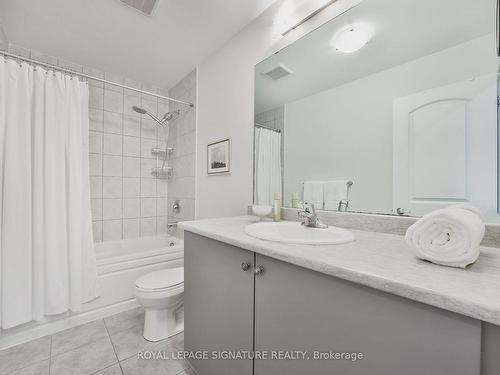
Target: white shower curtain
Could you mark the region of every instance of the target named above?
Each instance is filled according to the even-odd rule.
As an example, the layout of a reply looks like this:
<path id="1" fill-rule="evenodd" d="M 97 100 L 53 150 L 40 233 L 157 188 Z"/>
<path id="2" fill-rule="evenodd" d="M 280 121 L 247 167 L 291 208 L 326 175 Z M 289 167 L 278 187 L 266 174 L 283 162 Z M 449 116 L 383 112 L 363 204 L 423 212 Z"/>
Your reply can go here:
<path id="1" fill-rule="evenodd" d="M 261 205 L 271 205 L 274 198 L 274 193 L 281 193 L 282 189 L 281 162 L 281 133 L 259 127 L 255 127 L 255 154 L 254 167 L 255 171 L 254 182 L 254 203 Z"/>
<path id="2" fill-rule="evenodd" d="M 97 276 L 91 224 L 88 152 L 88 85 L 64 74 L 51 72 L 9 59 L 0 58 L 0 241 L 0 328 L 5 329 L 34 320 L 42 320 L 44 316 L 80 310 L 82 304 L 97 297 Z"/>

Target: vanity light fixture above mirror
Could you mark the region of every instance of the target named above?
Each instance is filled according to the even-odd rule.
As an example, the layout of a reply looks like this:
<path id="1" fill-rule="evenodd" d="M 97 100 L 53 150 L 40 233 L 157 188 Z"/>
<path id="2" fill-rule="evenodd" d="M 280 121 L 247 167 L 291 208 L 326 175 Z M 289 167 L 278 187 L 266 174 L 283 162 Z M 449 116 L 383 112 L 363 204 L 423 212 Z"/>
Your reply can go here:
<path id="1" fill-rule="evenodd" d="M 360 4 L 364 0 L 285 0 L 280 7 L 275 23 L 276 32 L 284 36 L 315 16 L 327 8 L 332 7 L 332 19 L 342 14 L 352 8 Z"/>
<path id="2" fill-rule="evenodd" d="M 371 39 L 373 35 L 373 28 L 368 25 L 362 24 L 352 24 L 345 27 L 339 30 L 332 38 L 331 43 L 334 48 L 339 51 L 345 53 L 351 53 L 355 52 L 359 50 L 367 44 Z"/>

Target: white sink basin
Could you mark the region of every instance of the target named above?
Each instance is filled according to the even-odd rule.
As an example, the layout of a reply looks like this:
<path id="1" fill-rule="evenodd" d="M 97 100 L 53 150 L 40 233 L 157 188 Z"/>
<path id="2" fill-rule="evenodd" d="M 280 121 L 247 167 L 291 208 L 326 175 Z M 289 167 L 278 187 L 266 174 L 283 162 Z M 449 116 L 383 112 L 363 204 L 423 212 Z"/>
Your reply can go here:
<path id="1" fill-rule="evenodd" d="M 253 237 L 265 240 L 284 243 L 295 244 L 323 245 L 334 244 L 339 244 L 354 241 L 354 234 L 347 230 L 341 228 L 330 226 L 324 229 L 306 227 L 297 222 L 290 222 L 285 221 L 281 222 L 259 222 L 245 226 L 245 232 L 249 235 Z"/>

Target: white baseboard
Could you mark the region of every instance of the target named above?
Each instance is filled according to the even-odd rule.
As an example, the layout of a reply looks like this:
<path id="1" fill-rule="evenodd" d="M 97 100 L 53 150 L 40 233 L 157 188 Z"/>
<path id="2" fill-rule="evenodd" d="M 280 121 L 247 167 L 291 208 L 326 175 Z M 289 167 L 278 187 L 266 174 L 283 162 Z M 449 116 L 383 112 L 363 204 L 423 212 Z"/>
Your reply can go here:
<path id="1" fill-rule="evenodd" d="M 25 329 L 17 333 L 11 333 L 1 336 L 0 337 L 0 350 L 1 350 L 39 338 L 59 332 L 63 330 L 104 318 L 140 306 L 135 298 L 124 301 L 115 304 L 103 307 L 93 310 L 77 314 L 61 319 L 59 319 L 36 325 L 29 329 Z"/>

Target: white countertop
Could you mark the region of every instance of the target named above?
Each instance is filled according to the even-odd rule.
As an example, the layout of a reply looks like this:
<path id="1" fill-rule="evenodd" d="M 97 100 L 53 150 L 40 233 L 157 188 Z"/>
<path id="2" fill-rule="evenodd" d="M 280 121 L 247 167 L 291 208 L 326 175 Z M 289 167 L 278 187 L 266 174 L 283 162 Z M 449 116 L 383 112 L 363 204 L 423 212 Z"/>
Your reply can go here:
<path id="1" fill-rule="evenodd" d="M 356 237 L 356 241 L 347 244 L 314 246 L 285 244 L 261 240 L 248 236 L 244 231 L 245 226 L 259 219 L 249 216 L 183 222 L 178 224 L 180 228 L 200 235 L 306 268 L 434 306 L 495 324 L 500 326 L 500 249 L 483 247 L 478 261 L 464 270 L 436 265 L 417 259 L 409 247 L 401 236 L 381 233 L 352 230 Z"/>

